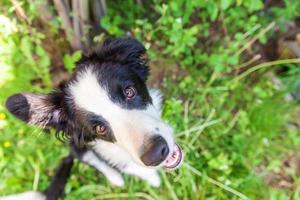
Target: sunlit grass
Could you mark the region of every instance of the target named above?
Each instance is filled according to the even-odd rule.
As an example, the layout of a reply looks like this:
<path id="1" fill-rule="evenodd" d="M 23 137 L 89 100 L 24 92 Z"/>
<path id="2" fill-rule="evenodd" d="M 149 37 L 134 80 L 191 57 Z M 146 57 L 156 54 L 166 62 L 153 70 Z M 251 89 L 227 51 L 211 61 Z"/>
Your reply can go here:
<path id="1" fill-rule="evenodd" d="M 278 200 L 287 199 L 298 200 L 300 196 L 300 177 L 293 177 L 293 190 L 276 189 L 263 181 L 266 174 L 280 170 L 287 155 L 293 154 L 297 155 L 300 145 L 299 128 L 295 128 L 294 124 L 297 120 L 292 116 L 298 116 L 296 112 L 299 107 L 294 101 L 285 101 L 286 87 L 279 88 L 272 82 L 272 78 L 262 73 L 261 70 L 272 70 L 276 67 L 294 63 L 299 63 L 299 59 L 288 59 L 262 63 L 252 67 L 248 67 L 262 59 L 260 54 L 247 61 L 236 66 L 226 65 L 228 71 L 223 72 L 204 66 L 177 66 L 183 58 L 177 52 L 175 58 L 170 59 L 182 74 L 171 74 L 165 77 L 161 89 L 165 92 L 163 111 L 164 119 L 174 127 L 176 139 L 183 149 L 185 159 L 182 167 L 175 171 L 168 171 L 160 170 L 162 185 L 158 188 L 153 188 L 146 183 L 134 177 L 125 176 L 126 183 L 124 187 L 112 187 L 104 177 L 94 169 L 77 161 L 72 170 L 72 174 L 65 188 L 66 195 L 63 199 L 144 199 L 149 200 L 158 199 L 175 200 L 206 199 L 210 200 L 221 199 L 271 199 Z M 42 51 L 39 47 L 43 35 L 39 33 L 32 35 L 18 27 L 15 21 L 0 14 L 0 176 L 0 195 L 4 195 L 31 190 L 43 191 L 49 184 L 61 159 L 69 153 L 68 145 L 55 139 L 53 132 L 43 132 L 38 128 L 29 126 L 19 121 L 8 113 L 4 105 L 7 97 L 13 93 L 26 91 L 37 92 L 45 92 L 51 90 L 51 85 L 49 72 L 50 68 L 50 59 L 46 52 Z M 233 52 L 235 56 L 239 56 L 276 25 L 273 21 L 268 26 L 264 27 L 260 24 L 253 26 L 249 31 L 242 34 L 243 38 L 238 44 L 239 49 L 236 53 L 234 48 L 229 50 Z M 225 59 L 221 55 L 227 51 L 219 53 L 216 49 L 207 49 L 216 53 L 212 58 Z M 181 47 L 180 43 L 175 43 L 170 46 L 166 43 L 169 53 L 173 56 L 172 48 Z M 160 23 L 173 24 L 162 17 L 158 23 L 163 31 L 167 28 Z M 230 73 L 236 69 L 245 67 L 249 68 L 238 75 Z M 32 84 L 32 80 L 40 79 L 44 87 Z M 32 56 L 38 52 L 43 59 L 34 60 Z M 149 35 L 145 46 L 152 47 L 158 44 L 151 44 Z M 155 55 L 152 59 L 162 59 Z M 182 22 L 176 18 L 174 22 Z M 291 79 L 298 80 L 294 75 Z M 223 65 L 222 61 L 216 64 Z M 201 55 L 195 54 L 193 58 Z M 140 33 L 140 28 L 135 30 Z M 237 42 L 232 40 L 233 45 Z M 253 79 L 248 77 L 254 75 Z"/>

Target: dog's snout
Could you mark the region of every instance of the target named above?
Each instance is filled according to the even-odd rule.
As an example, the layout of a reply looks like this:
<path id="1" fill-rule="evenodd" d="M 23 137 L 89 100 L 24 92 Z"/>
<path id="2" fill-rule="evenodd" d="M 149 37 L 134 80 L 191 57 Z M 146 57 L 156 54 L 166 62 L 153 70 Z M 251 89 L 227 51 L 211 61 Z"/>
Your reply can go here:
<path id="1" fill-rule="evenodd" d="M 145 147 L 146 150 L 141 157 L 141 159 L 146 166 L 156 166 L 160 164 L 161 162 L 165 160 L 169 153 L 169 148 L 167 143 L 165 139 L 161 136 L 154 136 L 153 138 L 152 136 L 151 142 L 147 145 Z"/>

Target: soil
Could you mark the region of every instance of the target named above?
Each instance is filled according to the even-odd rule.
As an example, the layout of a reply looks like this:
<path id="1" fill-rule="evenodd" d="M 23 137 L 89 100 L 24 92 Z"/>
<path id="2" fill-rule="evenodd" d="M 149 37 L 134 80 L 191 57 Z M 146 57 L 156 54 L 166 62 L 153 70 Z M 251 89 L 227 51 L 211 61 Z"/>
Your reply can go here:
<path id="1" fill-rule="evenodd" d="M 175 85 L 179 80 L 180 79 L 188 74 L 188 72 L 182 69 L 178 64 L 162 59 L 159 60 L 152 61 L 149 63 L 150 69 L 150 74 L 151 74 L 148 81 L 149 86 L 155 88 L 162 88 L 162 84 L 164 80 L 165 77 L 171 77 Z"/>
<path id="2" fill-rule="evenodd" d="M 296 188 L 295 177 L 299 177 L 300 173 L 300 156 L 298 155 L 297 155 L 299 151 L 298 149 L 297 151 L 289 153 L 283 161 L 278 172 L 268 172 L 263 178 L 266 184 L 270 185 L 271 187 L 288 190 L 292 190 Z"/>

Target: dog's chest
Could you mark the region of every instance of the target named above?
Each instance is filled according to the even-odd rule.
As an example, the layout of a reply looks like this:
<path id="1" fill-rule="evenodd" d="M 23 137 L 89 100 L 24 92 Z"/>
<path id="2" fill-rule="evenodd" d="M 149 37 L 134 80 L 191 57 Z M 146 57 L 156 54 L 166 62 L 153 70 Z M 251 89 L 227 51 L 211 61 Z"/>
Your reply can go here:
<path id="1" fill-rule="evenodd" d="M 116 167 L 120 169 L 124 168 L 126 165 L 132 162 L 132 159 L 130 155 L 125 151 L 116 145 L 115 144 L 101 141 L 97 141 L 93 144 L 92 148 L 95 153 L 105 161 L 109 163 L 111 165 Z"/>

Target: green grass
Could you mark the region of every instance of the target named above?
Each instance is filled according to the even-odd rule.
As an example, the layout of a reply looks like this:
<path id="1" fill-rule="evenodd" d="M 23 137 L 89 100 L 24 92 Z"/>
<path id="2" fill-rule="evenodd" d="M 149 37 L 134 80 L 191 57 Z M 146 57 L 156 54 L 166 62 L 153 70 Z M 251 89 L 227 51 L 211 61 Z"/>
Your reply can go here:
<path id="1" fill-rule="evenodd" d="M 300 115 L 299 103 L 284 100 L 288 93 L 299 85 L 299 59 L 286 59 L 267 62 L 261 61 L 261 47 L 271 36 L 275 38 L 274 29 L 280 29 L 282 36 L 289 23 L 299 14 L 300 3 L 292 0 L 285 0 L 284 7 L 273 7 L 265 11 L 262 0 L 227 1 L 187 1 L 177 0 L 171 1 L 153 0 L 149 7 L 137 5 L 135 1 L 108 1 L 108 14 L 100 22 L 109 35 L 121 36 L 128 32 L 143 42 L 147 48 L 153 71 L 156 76 L 151 79 L 159 79 L 160 73 L 165 70 L 164 77 L 160 88 L 164 94 L 163 118 L 174 127 L 176 139 L 185 152 L 185 159 L 181 168 L 172 172 L 160 170 L 162 185 L 158 188 L 153 188 L 135 177 L 125 176 L 125 187 L 112 187 L 102 175 L 94 169 L 76 161 L 65 189 L 65 199 L 174 199 L 182 200 L 201 199 L 213 200 L 244 199 L 300 200 L 300 178 L 282 163 L 291 155 L 298 156 L 300 145 L 300 131 L 292 123 L 299 123 Z M 39 129 L 24 124 L 8 113 L 4 106 L 6 98 L 13 93 L 26 91 L 35 92 L 50 92 L 52 83 L 50 73 L 51 69 L 50 56 L 44 49 L 43 40 L 47 34 L 39 32 L 34 23 L 38 14 L 35 5 L 26 0 L 19 0 L 29 18 L 29 24 L 21 22 L 16 18 L 10 1 L 6 0 L 1 3 L 0 30 L 0 195 L 4 195 L 31 190 L 43 191 L 50 182 L 61 159 L 68 154 L 68 146 L 55 139 L 53 132 L 45 133 Z M 281 189 L 266 183 L 265 177 L 271 174 L 288 175 L 293 189 Z M 75 62 L 80 56 L 80 52 L 59 55 L 68 71 L 72 71 Z M 67 40 L 60 35 L 59 22 L 55 17 L 48 30 L 53 36 L 52 40 L 60 39 L 56 46 Z M 276 76 L 276 70 L 281 67 L 287 70 L 283 77 Z M 272 81 L 275 77 L 283 80 L 283 87 L 279 87 Z M 95 38 L 101 39 L 104 35 L 100 35 Z"/>
<path id="2" fill-rule="evenodd" d="M 72 175 L 66 187 L 66 199 L 205 199 L 292 199 L 299 187 L 299 179 L 295 180 L 295 190 L 291 191 L 274 189 L 263 182 L 263 175 L 276 169 L 284 159 L 286 155 L 300 147 L 299 131 L 288 127 L 292 112 L 296 107 L 293 103 L 287 102 L 283 99 L 283 92 L 277 90 L 268 77 L 262 76 L 262 80 L 250 86 L 246 82 L 237 86 L 233 89 L 226 86 L 229 80 L 218 83 L 214 82 L 208 86 L 196 84 L 192 87 L 184 82 L 189 82 L 186 78 L 178 80 L 182 88 L 178 89 L 177 85 L 171 84 L 171 80 L 165 80 L 163 89 L 167 95 L 164 107 L 164 118 L 175 127 L 176 132 L 175 136 L 185 153 L 185 160 L 181 168 L 173 172 L 160 171 L 163 182 L 160 188 L 153 188 L 134 177 L 125 176 L 126 184 L 123 188 L 111 187 L 102 175 L 95 170 L 83 164 L 76 162 L 72 171 Z M 52 133 L 44 133 L 33 127 L 29 127 L 8 114 L 2 106 L 1 111 L 1 126 L 0 149 L 0 168 L 1 176 L 0 191 L 1 195 L 30 190 L 42 190 L 47 187 L 61 158 L 68 154 L 68 147 L 55 139 Z M 263 166 L 265 171 L 257 173 L 256 168 Z M 193 81 L 195 72 L 189 75 Z M 275 167 L 267 167 L 275 163 Z"/>

